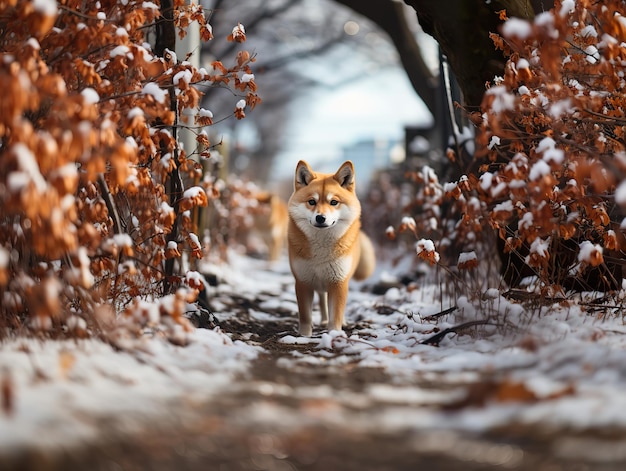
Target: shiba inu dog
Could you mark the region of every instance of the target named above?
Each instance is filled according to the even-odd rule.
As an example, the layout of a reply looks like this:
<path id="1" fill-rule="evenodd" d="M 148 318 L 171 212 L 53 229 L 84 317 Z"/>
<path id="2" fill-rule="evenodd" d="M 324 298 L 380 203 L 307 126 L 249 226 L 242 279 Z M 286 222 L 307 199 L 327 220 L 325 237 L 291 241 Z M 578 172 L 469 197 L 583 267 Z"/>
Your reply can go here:
<path id="1" fill-rule="evenodd" d="M 322 322 L 332 330 L 342 330 L 349 280 L 353 277 L 359 280 L 369 277 L 375 268 L 375 256 L 373 246 L 369 238 L 362 232 L 360 223 L 361 207 L 355 192 L 355 173 L 353 163 L 347 160 L 335 174 L 314 173 L 306 162 L 300 161 L 296 167 L 294 191 L 288 203 L 289 220 L 288 233 L 288 246 L 290 266 L 295 279 L 295 287 L 299 312 L 299 333 L 303 336 L 312 336 L 312 308 L 314 293 L 318 293 Z"/>
<path id="2" fill-rule="evenodd" d="M 288 214 L 286 203 L 277 195 L 273 193 L 263 191 L 255 195 L 258 205 L 253 213 L 253 228 L 260 236 L 268 249 L 268 261 L 275 261 L 279 258 L 287 236 Z"/>

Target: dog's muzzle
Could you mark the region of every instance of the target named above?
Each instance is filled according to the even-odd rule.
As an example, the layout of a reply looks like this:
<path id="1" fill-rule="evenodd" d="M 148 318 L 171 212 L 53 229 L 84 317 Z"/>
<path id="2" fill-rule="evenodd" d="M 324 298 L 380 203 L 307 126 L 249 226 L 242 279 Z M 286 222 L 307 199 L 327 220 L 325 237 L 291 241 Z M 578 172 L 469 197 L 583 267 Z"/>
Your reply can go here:
<path id="1" fill-rule="evenodd" d="M 323 215 L 316 215 L 315 218 L 315 222 L 314 226 L 320 228 L 330 227 L 329 226 L 329 225 L 326 221 L 326 217 Z"/>

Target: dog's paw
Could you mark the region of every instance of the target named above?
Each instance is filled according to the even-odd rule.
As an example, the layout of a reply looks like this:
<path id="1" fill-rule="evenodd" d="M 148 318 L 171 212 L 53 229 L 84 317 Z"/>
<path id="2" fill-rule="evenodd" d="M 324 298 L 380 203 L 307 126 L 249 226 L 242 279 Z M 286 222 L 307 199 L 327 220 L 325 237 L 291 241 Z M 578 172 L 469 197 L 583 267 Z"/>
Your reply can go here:
<path id="1" fill-rule="evenodd" d="M 310 324 L 301 324 L 299 327 L 299 335 L 302 336 L 307 337 L 311 337 L 312 335 L 312 325 Z"/>

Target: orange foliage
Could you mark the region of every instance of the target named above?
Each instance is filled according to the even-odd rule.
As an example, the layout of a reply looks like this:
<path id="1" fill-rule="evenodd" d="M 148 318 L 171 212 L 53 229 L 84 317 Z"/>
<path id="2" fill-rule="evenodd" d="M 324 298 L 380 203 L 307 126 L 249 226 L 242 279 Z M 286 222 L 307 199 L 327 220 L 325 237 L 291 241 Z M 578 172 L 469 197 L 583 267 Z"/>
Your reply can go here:
<path id="1" fill-rule="evenodd" d="M 554 10 L 538 15 L 533 22 L 527 23 L 528 35 L 519 34 L 519 30 L 505 23 L 501 36 L 494 36 L 495 44 L 509 55 L 503 78 L 497 78 L 487 91 L 483 103 L 483 117 L 479 132 L 480 142 L 492 142 L 496 137 L 498 145 L 480 147 L 476 155 L 496 164 L 489 167 L 494 179 L 499 178 L 503 186 L 497 194 L 490 189 L 476 188 L 487 207 L 490 223 L 508 237 L 507 245 L 520 247 L 522 241 L 529 246 L 528 264 L 537 268 L 540 279 L 550 285 L 555 265 L 566 263 L 599 266 L 605 262 L 600 251 L 579 252 L 565 260 L 550 250 L 533 251 L 541 237 L 551 239 L 550 247 L 558 246 L 558 240 L 576 240 L 582 247 L 585 242 L 605 244 L 606 249 L 617 251 L 624 249 L 615 235 L 622 222 L 620 208 L 615 206 L 614 193 L 617 182 L 623 178 L 626 169 L 623 133 L 626 85 L 623 79 L 623 60 L 626 56 L 622 3 L 617 1 L 562 3 L 557 1 Z M 515 211 L 505 217 L 496 210 L 507 200 Z"/>
<path id="2" fill-rule="evenodd" d="M 211 70 L 197 69 L 168 50 L 162 58 L 156 55 L 148 43 L 161 14 L 157 3 L 64 0 L 57 2 L 1 2 L 0 15 L 11 20 L 3 24 L 0 53 L 0 86 L 4 91 L 0 106 L 0 316 L 3 325 L 25 325 L 62 332 L 67 319 L 84 316 L 90 330 L 100 324 L 91 314 L 102 310 L 98 306 L 112 306 L 119 312 L 137 296 L 158 296 L 161 292 L 165 260 L 186 253 L 198 257 L 203 253 L 193 224 L 183 212 L 208 204 L 208 199 L 218 194 L 209 176 L 200 181 L 198 164 L 178 146 L 174 124 L 182 122 L 182 108 L 199 110 L 202 97 L 198 84 L 232 86 L 235 102 L 242 100 L 251 109 L 260 101 L 250 66 L 255 58 L 245 51 L 238 52 L 236 65 L 230 68 L 215 62 Z M 202 6 L 176 1 L 174 21 L 182 38 L 188 25 L 199 27 L 203 41 L 213 37 Z M 170 194 L 168 184 L 175 170 L 195 188 L 190 193 Z M 196 152 L 207 157 L 210 144 L 205 132 L 200 128 L 198 142 L 204 147 Z M 166 238 L 179 218 L 177 245 L 166 246 Z M 236 25 L 231 40 L 245 42 L 244 26 Z M 207 113 L 197 113 L 205 118 L 188 125 L 212 125 Z M 182 308 L 163 309 L 164 313 L 179 318 Z M 176 304 L 194 297 L 177 291 Z"/>
<path id="3" fill-rule="evenodd" d="M 471 245 L 482 239 L 485 228 L 492 228 L 504 242 L 504 252 L 514 252 L 545 286 L 558 285 L 571 275 L 623 258 L 626 202 L 626 170 L 626 82 L 623 71 L 626 58 L 626 20 L 623 3 L 619 0 L 562 2 L 557 0 L 554 10 L 537 15 L 534 20 L 507 19 L 499 33 L 490 34 L 494 43 L 508 58 L 501 77 L 488 84 L 480 112 L 472 112 L 469 117 L 476 127 L 476 153 L 472 170 L 455 182 L 439 184 L 428 169 L 411 177 L 420 187 L 411 208 L 423 212 L 412 230 L 418 238 L 439 230 L 441 238 L 438 244 L 440 250 L 453 241 L 464 241 Z M 590 290 L 621 286 L 621 277 L 606 269 L 596 285 L 586 285 Z M 441 221 L 436 210 L 444 203 L 450 207 L 448 214 L 459 216 L 456 223 Z M 459 161 L 452 150 L 447 151 L 451 161 Z"/>

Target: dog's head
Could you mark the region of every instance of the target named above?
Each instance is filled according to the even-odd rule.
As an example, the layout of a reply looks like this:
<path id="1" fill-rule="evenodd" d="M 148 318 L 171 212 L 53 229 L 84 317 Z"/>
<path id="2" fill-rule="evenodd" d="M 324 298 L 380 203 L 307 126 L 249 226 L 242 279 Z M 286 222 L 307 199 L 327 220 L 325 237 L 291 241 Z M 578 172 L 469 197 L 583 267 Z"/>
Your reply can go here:
<path id="1" fill-rule="evenodd" d="M 296 168 L 294 186 L 294 191 L 289 204 L 290 214 L 296 223 L 304 230 L 303 226 L 307 225 L 317 229 L 324 229 L 333 227 L 346 228 L 360 216 L 360 205 L 355 193 L 355 173 L 353 164 L 349 161 L 344 162 L 335 174 L 315 173 L 305 161 L 300 161 Z"/>

